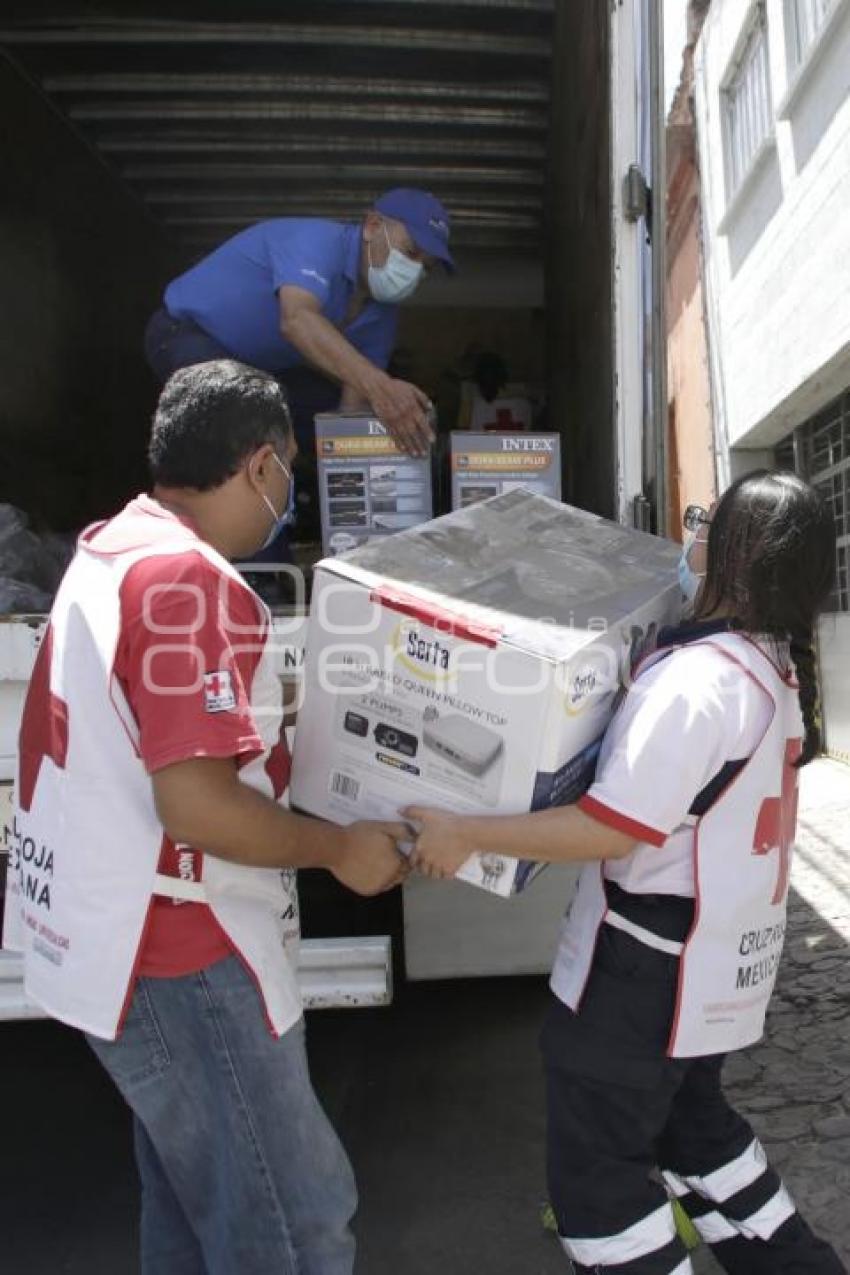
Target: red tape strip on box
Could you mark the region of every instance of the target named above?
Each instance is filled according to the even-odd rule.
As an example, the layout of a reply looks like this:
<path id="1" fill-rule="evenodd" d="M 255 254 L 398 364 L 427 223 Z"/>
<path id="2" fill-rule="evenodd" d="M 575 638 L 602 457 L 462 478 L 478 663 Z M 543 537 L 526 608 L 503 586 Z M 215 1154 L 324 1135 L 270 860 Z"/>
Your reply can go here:
<path id="1" fill-rule="evenodd" d="M 449 612 L 441 610 L 414 597 L 386 589 L 378 589 L 371 592 L 369 599 L 389 609 L 408 616 L 440 632 L 456 637 L 472 641 L 490 647 L 495 647 L 500 640 L 501 630 L 477 624 L 463 619 Z"/>

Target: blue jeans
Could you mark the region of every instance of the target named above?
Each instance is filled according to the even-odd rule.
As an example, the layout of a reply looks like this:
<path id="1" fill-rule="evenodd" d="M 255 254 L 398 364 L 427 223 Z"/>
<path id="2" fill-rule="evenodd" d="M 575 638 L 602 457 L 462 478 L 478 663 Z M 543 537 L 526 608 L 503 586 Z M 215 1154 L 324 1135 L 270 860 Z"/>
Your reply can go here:
<path id="1" fill-rule="evenodd" d="M 142 1185 L 141 1268 L 143 1275 L 352 1275 L 355 1245 L 349 1224 L 356 1208 L 356 1190 L 349 1161 L 310 1084 L 302 1019 L 279 1040 L 270 1035 L 255 986 L 239 960 L 233 956 L 190 976 L 138 980 L 122 1034 L 115 1042 L 86 1037 L 133 1112 L 136 1156 Z"/>
<path id="2" fill-rule="evenodd" d="M 191 319 L 173 318 L 164 307 L 160 307 L 151 317 L 146 328 L 144 342 L 146 359 L 161 385 L 178 369 L 203 362 L 236 357 Z"/>

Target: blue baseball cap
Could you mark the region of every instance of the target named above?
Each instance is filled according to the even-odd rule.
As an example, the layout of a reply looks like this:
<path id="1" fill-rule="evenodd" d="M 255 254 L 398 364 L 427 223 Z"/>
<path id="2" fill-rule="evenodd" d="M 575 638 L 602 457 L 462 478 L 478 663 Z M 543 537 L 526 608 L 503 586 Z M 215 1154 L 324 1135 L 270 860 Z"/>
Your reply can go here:
<path id="1" fill-rule="evenodd" d="M 411 237 L 421 250 L 442 262 L 447 271 L 454 273 L 456 269 L 455 263 L 449 251 L 450 219 L 445 207 L 433 194 L 422 190 L 407 188 L 397 188 L 384 193 L 374 204 L 375 210 L 404 224 Z"/>

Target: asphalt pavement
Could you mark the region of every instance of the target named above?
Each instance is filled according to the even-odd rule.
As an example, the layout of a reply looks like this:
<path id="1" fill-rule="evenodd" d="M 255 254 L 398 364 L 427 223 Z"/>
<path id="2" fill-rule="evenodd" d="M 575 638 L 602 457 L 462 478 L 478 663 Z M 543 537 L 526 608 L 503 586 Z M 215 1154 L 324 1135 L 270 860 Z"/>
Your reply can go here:
<path id="1" fill-rule="evenodd" d="M 360 1187 L 358 1275 L 563 1275 L 567 1267 L 556 1240 L 540 1223 L 545 1198 L 543 1097 L 536 1038 L 548 995 L 543 978 L 472 981 L 410 986 L 388 1010 L 322 1012 L 309 1018 L 309 1044 L 315 1084 L 353 1159 Z M 850 914 L 850 770 L 822 761 L 805 774 L 786 952 L 764 1043 L 729 1061 L 731 1095 L 753 1122 L 810 1221 L 835 1243 L 845 1263 L 850 1263 Z M 4 1275 L 130 1275 L 136 1271 L 138 1194 L 127 1113 L 80 1036 L 48 1021 L 0 1025 L 0 1272 Z M 694 1260 L 699 1273 L 718 1270 L 704 1250 Z"/>

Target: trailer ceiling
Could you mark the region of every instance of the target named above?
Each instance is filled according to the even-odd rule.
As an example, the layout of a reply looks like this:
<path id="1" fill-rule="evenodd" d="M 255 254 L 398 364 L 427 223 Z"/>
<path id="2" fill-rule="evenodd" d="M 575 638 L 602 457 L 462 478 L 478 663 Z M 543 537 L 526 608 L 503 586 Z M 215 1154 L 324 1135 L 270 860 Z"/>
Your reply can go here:
<path id="1" fill-rule="evenodd" d="M 273 216 L 312 215 L 355 220 L 381 190 L 394 185 L 422 185 L 440 195 L 452 213 L 455 243 L 461 251 L 540 255 L 549 114 L 551 45 L 555 0 L 292 0 L 242 5 L 207 3 L 199 20 L 197 4 L 45 5 L 30 0 L 23 17 L 0 20 L 0 43 L 146 204 L 156 220 L 170 228 L 194 257 L 250 222 Z"/>

